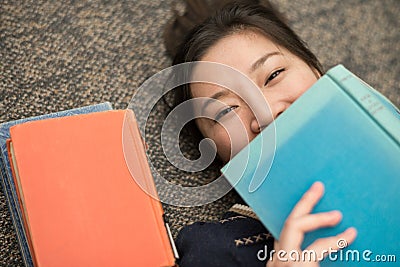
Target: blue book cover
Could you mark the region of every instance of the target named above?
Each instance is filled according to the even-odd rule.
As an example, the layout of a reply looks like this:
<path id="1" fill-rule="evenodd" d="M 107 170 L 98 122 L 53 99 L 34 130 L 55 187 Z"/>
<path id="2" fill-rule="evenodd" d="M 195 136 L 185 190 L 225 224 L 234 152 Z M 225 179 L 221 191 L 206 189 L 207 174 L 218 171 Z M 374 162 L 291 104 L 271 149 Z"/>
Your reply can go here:
<path id="1" fill-rule="evenodd" d="M 10 165 L 10 162 L 8 156 L 6 141 L 10 138 L 10 127 L 19 124 L 30 121 L 59 117 L 69 116 L 81 114 L 111 110 L 113 106 L 108 102 L 98 104 L 67 110 L 28 118 L 7 122 L 0 124 L 0 160 L 1 182 L 10 212 L 14 226 L 16 230 L 18 241 L 20 245 L 22 257 L 25 264 L 25 266 L 33 266 L 32 258 L 30 254 L 25 231 L 23 226 L 22 215 L 20 208 Z"/>
<path id="2" fill-rule="evenodd" d="M 322 262 L 320 266 L 380 266 L 385 261 L 384 266 L 395 266 L 400 259 L 399 243 L 400 233 L 400 114 L 398 109 L 383 96 L 341 65 L 330 70 L 248 145 L 223 167 L 222 172 L 275 238 L 279 239 L 282 228 L 287 217 L 300 198 L 315 181 L 322 181 L 325 186 L 325 194 L 312 213 L 334 210 L 341 210 L 344 219 L 335 227 L 320 229 L 306 234 L 303 244 L 303 249 L 320 237 L 334 236 L 353 225 L 359 233 L 354 243 Z"/>

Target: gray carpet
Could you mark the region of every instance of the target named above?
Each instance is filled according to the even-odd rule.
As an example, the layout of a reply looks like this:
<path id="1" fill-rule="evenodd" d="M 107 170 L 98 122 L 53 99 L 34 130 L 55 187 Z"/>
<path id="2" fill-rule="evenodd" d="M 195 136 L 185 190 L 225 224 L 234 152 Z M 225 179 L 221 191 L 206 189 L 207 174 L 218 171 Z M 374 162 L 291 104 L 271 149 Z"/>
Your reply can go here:
<path id="1" fill-rule="evenodd" d="M 116 108 L 126 108 L 136 88 L 152 75 L 169 66 L 170 60 L 166 55 L 162 40 L 163 27 L 172 14 L 170 7 L 171 0 L 159 1 L 132 0 L 88 1 L 14 1 L 0 0 L 0 123 L 11 120 L 108 101 Z M 400 2 L 396 0 L 369 0 L 329 1 L 303 0 L 295 1 L 275 1 L 279 9 L 287 15 L 290 23 L 320 59 L 326 69 L 336 64 L 341 63 L 379 90 L 397 105 L 400 105 L 400 32 Z M 215 167 L 203 174 L 183 173 L 169 166 L 159 149 L 159 129 L 166 110 L 165 106 L 159 105 L 152 115 L 148 133 L 151 158 L 159 171 L 168 175 L 169 179 L 188 186 L 206 183 L 219 172 Z M 216 220 L 237 198 L 233 192 L 213 203 L 195 208 L 180 208 L 164 205 L 167 218 L 171 224 L 174 236 L 183 225 L 197 220 Z M 0 192 L 0 266 L 21 266 L 22 262 L 15 234 L 4 194 Z M 189 140 L 182 140 L 188 155 L 195 154 Z"/>

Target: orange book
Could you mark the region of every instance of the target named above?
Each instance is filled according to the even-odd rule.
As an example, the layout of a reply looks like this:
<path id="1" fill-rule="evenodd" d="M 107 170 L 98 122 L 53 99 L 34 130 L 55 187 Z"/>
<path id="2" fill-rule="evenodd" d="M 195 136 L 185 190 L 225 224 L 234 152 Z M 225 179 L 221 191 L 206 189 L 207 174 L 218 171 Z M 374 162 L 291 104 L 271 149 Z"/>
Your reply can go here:
<path id="1" fill-rule="evenodd" d="M 135 117 L 131 110 L 116 110 L 29 122 L 15 126 L 10 129 L 11 141 L 9 146 L 13 163 L 15 179 L 29 239 L 35 266 L 174 266 L 175 260 L 173 247 L 163 220 L 163 212 L 161 204 L 155 197 L 156 191 Z"/>
<path id="2" fill-rule="evenodd" d="M 19 179 L 18 181 L 17 177 L 18 173 L 14 167 L 16 165 L 15 158 L 13 155 L 14 154 L 13 147 L 11 144 L 11 138 L 6 141 L 7 150 L 9 159 L 10 159 L 10 165 L 12 173 L 12 177 L 14 181 L 14 184 L 17 185 L 15 189 L 19 200 L 21 200 L 22 194 L 21 196 L 20 190 L 20 186 L 18 186 Z M 29 248 L 29 251 L 32 261 L 35 262 L 35 256 L 32 252 L 33 250 L 32 241 L 30 237 L 29 231 L 29 227 L 27 223 L 27 219 L 24 210 L 24 206 L 23 206 L 21 201 L 18 201 L 20 208 L 21 211 L 23 211 L 21 215 L 22 215 L 22 224 L 25 230 L 27 244 Z"/>

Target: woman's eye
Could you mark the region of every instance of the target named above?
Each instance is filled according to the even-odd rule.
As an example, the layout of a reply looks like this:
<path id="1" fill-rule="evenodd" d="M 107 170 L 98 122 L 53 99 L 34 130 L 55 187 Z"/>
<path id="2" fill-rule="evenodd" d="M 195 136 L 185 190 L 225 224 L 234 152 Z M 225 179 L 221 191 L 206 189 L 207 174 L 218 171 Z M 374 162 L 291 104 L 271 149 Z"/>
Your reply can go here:
<path id="1" fill-rule="evenodd" d="M 236 105 L 232 105 L 234 106 L 230 106 L 226 108 L 225 108 L 218 113 L 215 118 L 215 121 L 219 121 L 223 116 L 227 114 L 231 111 L 237 108 L 238 106 Z"/>
<path id="2" fill-rule="evenodd" d="M 277 77 L 280 73 L 284 71 L 284 68 L 280 69 L 279 69 L 273 72 L 267 79 L 264 85 L 265 86 L 271 81 Z"/>

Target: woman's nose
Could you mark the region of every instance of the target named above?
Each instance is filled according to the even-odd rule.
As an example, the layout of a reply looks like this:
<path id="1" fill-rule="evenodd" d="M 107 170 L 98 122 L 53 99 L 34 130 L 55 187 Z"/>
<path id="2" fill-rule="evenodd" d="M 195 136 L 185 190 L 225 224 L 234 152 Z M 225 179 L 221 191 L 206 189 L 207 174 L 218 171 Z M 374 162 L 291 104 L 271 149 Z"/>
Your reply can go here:
<path id="1" fill-rule="evenodd" d="M 259 133 L 266 127 L 275 119 L 283 113 L 290 105 L 283 102 L 279 103 L 277 103 L 271 106 L 270 114 L 265 114 L 261 115 L 261 117 L 257 119 L 255 115 L 253 117 L 250 124 L 250 128 L 253 133 L 257 134 Z M 272 114 L 272 119 L 271 117 Z"/>
<path id="2" fill-rule="evenodd" d="M 255 119 L 254 118 L 251 122 L 251 123 L 250 127 L 252 132 L 256 134 L 260 133 L 262 129 L 262 127 L 259 122 Z"/>

